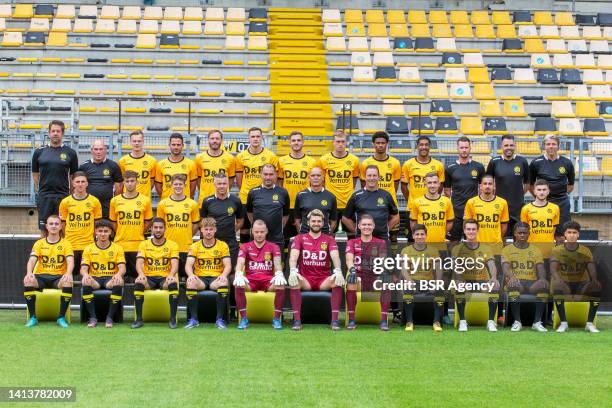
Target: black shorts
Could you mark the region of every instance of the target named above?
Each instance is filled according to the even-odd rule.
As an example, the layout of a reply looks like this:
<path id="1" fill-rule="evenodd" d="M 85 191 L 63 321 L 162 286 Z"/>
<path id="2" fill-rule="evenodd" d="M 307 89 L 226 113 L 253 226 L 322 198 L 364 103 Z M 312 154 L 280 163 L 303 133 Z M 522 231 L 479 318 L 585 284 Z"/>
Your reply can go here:
<path id="1" fill-rule="evenodd" d="M 570 202 L 568 197 L 566 197 L 560 200 L 549 200 L 552 202 L 558 205 L 559 207 L 560 212 L 559 225 L 563 226 L 565 222 L 567 222 L 571 220 L 570 213 Z"/>
<path id="2" fill-rule="evenodd" d="M 462 240 L 463 236 L 463 218 L 458 217 L 455 212 L 455 220 L 454 218 L 452 229 L 448 232 L 447 236 L 450 241 L 453 242 L 459 242 Z"/>
<path id="3" fill-rule="evenodd" d="M 250 230 L 252 226 L 250 221 L 248 217 L 245 214 L 243 224 L 241 228 L 241 230 L 243 229 Z M 244 203 L 243 205 L 245 205 Z"/>
<path id="4" fill-rule="evenodd" d="M 35 277 L 38 283 L 38 287 L 37 290 L 41 291 L 44 289 L 58 289 L 59 282 L 63 275 L 45 274 L 36 274 Z"/>
<path id="5" fill-rule="evenodd" d="M 154 276 L 146 276 L 149 288 L 150 289 L 162 289 L 166 279 L 166 277 Z"/>
<path id="6" fill-rule="evenodd" d="M 112 279 L 112 276 L 91 276 L 99 285 L 101 290 L 102 289 L 106 289 L 106 286 L 108 282 Z"/>
<path id="7" fill-rule="evenodd" d="M 55 215 L 59 214 L 59 205 L 61 201 L 66 195 L 48 194 L 43 194 L 38 195 L 36 202 L 38 213 L 38 221 L 40 230 L 44 230 L 47 218 L 51 215 Z"/>
<path id="8" fill-rule="evenodd" d="M 232 270 L 234 269 L 237 261 L 237 258 L 239 250 L 239 246 L 238 241 L 234 240 L 232 241 L 225 241 L 227 244 L 229 248 L 231 264 L 232 264 Z"/>
<path id="9" fill-rule="evenodd" d="M 188 252 L 181 252 L 180 251 L 179 256 L 178 275 L 180 280 L 184 280 L 186 277 L 185 266 Z"/>
<path id="10" fill-rule="evenodd" d="M 205 287 L 204 290 L 211 290 L 210 287 L 211 283 L 217 279 L 217 277 L 209 276 L 197 276 L 202 283 L 203 283 Z"/>
<path id="11" fill-rule="evenodd" d="M 73 276 L 77 276 L 80 275 L 80 266 L 81 266 L 83 250 L 75 250 L 73 251 L 74 255 L 74 263 Z"/>
<path id="12" fill-rule="evenodd" d="M 136 264 L 136 260 L 137 252 L 125 252 L 126 268 L 126 278 L 131 278 L 131 280 L 135 279 L 137 277 Z"/>
<path id="13" fill-rule="evenodd" d="M 283 229 L 283 233 L 285 242 L 288 242 L 291 238 L 296 236 L 299 232 L 295 226 L 294 222 L 294 214 L 295 210 L 291 209 L 290 211 L 288 220 Z"/>

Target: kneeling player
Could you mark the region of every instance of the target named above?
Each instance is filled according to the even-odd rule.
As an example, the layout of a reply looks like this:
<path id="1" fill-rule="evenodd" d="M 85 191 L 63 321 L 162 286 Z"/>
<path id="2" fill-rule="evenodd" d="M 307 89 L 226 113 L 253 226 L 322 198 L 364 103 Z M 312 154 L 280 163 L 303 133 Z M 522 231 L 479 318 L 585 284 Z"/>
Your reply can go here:
<path id="1" fill-rule="evenodd" d="M 102 288 L 111 289 L 111 302 L 106 319 L 105 328 L 113 328 L 113 317 L 122 298 L 126 265 L 123 247 L 109 240 L 113 230 L 111 221 L 103 219 L 95 222 L 95 242 L 84 248 L 80 272 L 82 276 L 83 297 L 89 316 L 88 327 L 93 328 L 97 326 L 93 291 Z"/>
<path id="2" fill-rule="evenodd" d="M 563 226 L 565 239 L 565 243 L 557 246 L 553 249 L 550 262 L 553 290 L 557 309 L 561 322 L 556 332 L 566 332 L 568 328 L 564 301 L 568 298 L 577 301 L 582 301 L 585 297 L 591 300 L 585 330 L 594 333 L 600 332 L 593 322 L 597 312 L 602 285 L 598 279 L 596 270 L 591 251 L 585 246 L 578 243 L 581 225 L 574 221 L 568 221 Z"/>
<path id="3" fill-rule="evenodd" d="M 455 261 L 459 258 L 463 259 L 464 265 L 469 264 L 474 267 L 465 267 L 464 273 L 457 273 L 456 268 L 454 279 L 458 282 L 473 283 L 482 284 L 486 283 L 492 285 L 491 289 L 488 293 L 488 305 L 489 311 L 488 315 L 487 330 L 491 332 L 498 331 L 494 320 L 497 307 L 498 294 L 500 286 L 497 277 L 497 272 L 491 248 L 483 244 L 478 243 L 477 236 L 479 227 L 477 221 L 473 219 L 468 219 L 463 221 L 463 230 L 466 240 L 453 247 L 451 253 L 452 257 Z M 456 293 L 457 311 L 459 315 L 459 325 L 458 330 L 463 333 L 469 329 L 465 319 L 466 291 L 462 292 Z"/>
<path id="4" fill-rule="evenodd" d="M 515 320 L 511 328 L 514 332 L 522 330 L 520 310 L 520 295 L 529 294 L 536 295 L 535 312 L 532 329 L 542 333 L 547 331 L 541 321 L 545 303 L 548 296 L 549 285 L 546 279 L 543 256 L 539 248 L 534 244 L 529 244 L 530 228 L 528 223 L 520 222 L 515 225 L 513 233 L 514 242 L 502 249 L 502 268 L 507 280 L 506 287 L 513 316 Z"/>
<path id="5" fill-rule="evenodd" d="M 348 320 L 347 330 L 353 330 L 356 328 L 355 315 L 355 311 L 357 300 L 357 291 L 366 292 L 370 292 L 374 291 L 374 282 L 378 276 L 374 274 L 373 267 L 374 258 L 382 258 L 386 257 L 386 242 L 373 236 L 374 226 L 374 220 L 372 216 L 368 214 L 363 214 L 360 218 L 358 224 L 360 235 L 358 238 L 351 239 L 347 242 L 346 255 L 346 264 L 349 272 L 347 276 L 346 293 Z M 381 292 L 381 322 L 380 326 L 381 330 L 388 331 L 387 317 L 390 304 L 390 292 L 385 290 Z"/>
<path id="6" fill-rule="evenodd" d="M 164 219 L 156 217 L 152 221 L 151 227 L 152 239 L 143 241 L 139 246 L 136 266 L 138 275 L 135 281 L 134 289 L 136 320 L 131 327 L 137 329 L 143 326 L 142 312 L 144 301 L 144 289 L 164 289 L 169 291 L 170 314 L 169 327 L 173 329 L 177 328 L 176 317 L 178 302 L 178 279 L 179 249 L 176 243 L 165 238 L 166 225 Z"/>
<path id="7" fill-rule="evenodd" d="M 275 291 L 273 327 L 279 331 L 282 327 L 281 320 L 282 308 L 284 303 L 286 282 L 282 270 L 280 249 L 277 245 L 266 240 L 268 230 L 264 220 L 254 220 L 251 230 L 253 241 L 241 245 L 238 256 L 234 281 L 236 302 L 240 318 L 238 329 L 243 330 L 248 328 L 249 322 L 247 318 L 246 309 L 247 304 L 245 290 L 254 292 L 259 291 Z"/>
<path id="8" fill-rule="evenodd" d="M 415 290 L 404 290 L 404 299 L 406 318 L 406 322 L 405 331 L 413 331 L 414 296 L 417 294 L 423 294 L 434 297 L 434 309 L 433 330 L 437 332 L 442 332 L 441 320 L 444 304 L 444 294 L 438 291 L 434 291 L 424 290 L 420 288 L 420 282 L 425 280 L 425 282 L 434 280 L 439 281 L 442 279 L 442 272 L 440 263 L 438 261 L 438 268 L 435 261 L 440 259 L 439 251 L 433 244 L 427 245 L 427 228 L 422 224 L 414 224 L 412 227 L 412 235 L 414 240 L 414 244 L 403 249 L 400 255 L 408 257 L 408 269 L 402 270 L 402 275 L 404 280 L 414 282 Z"/>
<path id="9" fill-rule="evenodd" d="M 340 330 L 338 316 L 342 300 L 343 286 L 345 282 L 341 269 L 341 264 L 337 245 L 333 237 L 322 233 L 325 217 L 321 210 L 315 209 L 310 212 L 307 217 L 309 229 L 308 233 L 296 235 L 291 248 L 289 263 L 290 267 L 289 283 L 291 304 L 294 315 L 293 330 L 301 330 L 301 291 L 332 290 L 331 302 L 331 324 L 332 330 Z M 330 257 L 334 267 L 333 273 L 330 277 Z"/>
<path id="10" fill-rule="evenodd" d="M 27 271 L 23 282 L 24 286 L 24 291 L 29 317 L 26 327 L 32 327 L 38 324 L 36 316 L 35 304 L 37 292 L 47 288 L 61 289 L 60 312 L 56 323 L 63 328 L 69 327 L 65 315 L 71 301 L 73 286 L 72 272 L 74 265 L 74 258 L 71 243 L 59 235 L 62 227 L 60 216 L 52 215 L 47 218 L 44 233 L 46 237 L 39 239 L 33 246 L 27 266 Z"/>
<path id="11" fill-rule="evenodd" d="M 187 276 L 186 287 L 187 304 L 190 317 L 189 321 L 185 328 L 189 329 L 199 326 L 198 315 L 198 303 L 197 292 L 203 290 L 212 290 L 217 292 L 216 307 L 216 327 L 220 329 L 226 329 L 224 318 L 226 314 L 228 305 L 228 277 L 231 271 L 231 262 L 229 248 L 225 242 L 215 239 L 216 230 L 216 222 L 214 218 L 204 218 L 201 222 L 201 240 L 191 245 L 188 254 L 185 268 Z"/>

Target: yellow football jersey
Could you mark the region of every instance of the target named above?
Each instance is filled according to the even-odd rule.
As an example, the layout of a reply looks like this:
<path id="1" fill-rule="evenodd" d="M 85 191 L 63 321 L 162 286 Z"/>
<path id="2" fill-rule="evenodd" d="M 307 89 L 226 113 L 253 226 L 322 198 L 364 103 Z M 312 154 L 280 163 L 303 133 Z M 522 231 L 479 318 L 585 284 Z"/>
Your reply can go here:
<path id="1" fill-rule="evenodd" d="M 81 266 L 84 265 L 90 266 L 88 272 L 91 276 L 113 276 L 118 272 L 119 264 L 125 264 L 124 250 L 120 245 L 113 243 L 106 249 L 99 248 L 95 242 L 87 246 L 83 252 Z"/>
<path id="2" fill-rule="evenodd" d="M 117 223 L 117 229 L 114 242 L 122 246 L 123 250 L 127 252 L 133 252 L 137 251 L 140 242 L 144 240 L 144 232 L 145 223 L 153 218 L 152 206 L 150 198 L 145 195 L 139 193 L 135 198 L 127 198 L 122 195 L 115 196 L 111 199 L 109 215 L 110 220 Z"/>
<path id="3" fill-rule="evenodd" d="M 198 201 L 200 205 L 206 197 L 215 194 L 214 177 L 219 174 L 226 174 L 230 179 L 235 177 L 235 159 L 233 155 L 227 151 L 223 150 L 219 156 L 211 156 L 207 151 L 201 153 L 196 156 L 195 161 L 198 176 L 200 179 Z"/>
<path id="4" fill-rule="evenodd" d="M 480 243 L 476 248 L 472 249 L 467 246 L 465 242 L 461 242 L 452 248 L 451 255 L 457 263 L 457 258 L 462 258 L 464 263 L 464 267 L 469 263 L 471 267 L 467 268 L 461 273 L 459 273 L 459 266 L 457 265 L 454 270 L 455 274 L 467 281 L 488 281 L 491 275 L 486 264 L 488 261 L 493 259 L 493 253 L 490 247 Z M 471 261 L 466 262 L 467 258 Z"/>
<path id="5" fill-rule="evenodd" d="M 297 159 L 287 155 L 279 158 L 279 178 L 283 180 L 283 187 L 288 191 L 290 199 L 290 208 L 294 209 L 296 195 L 301 191 L 309 187 L 309 176 L 311 169 L 316 165 L 316 160 L 309 156 L 305 155 L 301 158 Z"/>
<path id="6" fill-rule="evenodd" d="M 395 158 L 388 155 L 385 160 L 379 160 L 372 156 L 368 157 L 361 163 L 360 174 L 361 180 L 365 180 L 365 171 L 368 166 L 375 165 L 379 171 L 379 188 L 388 191 L 392 196 L 396 205 L 397 205 L 397 191 L 395 187 L 395 183 L 400 181 L 401 177 L 401 169 L 400 162 Z"/>
<path id="7" fill-rule="evenodd" d="M 71 243 L 73 250 L 77 251 L 81 251 L 88 245 L 94 242 L 94 222 L 102 217 L 102 212 L 101 205 L 98 199 L 92 195 L 88 194 L 84 199 L 76 199 L 71 195 L 64 198 L 60 203 L 59 210 L 59 214 L 61 218 L 65 223 L 64 231 L 66 239 Z"/>
<path id="8" fill-rule="evenodd" d="M 146 154 L 139 158 L 135 158 L 128 154 L 120 158 L 118 164 L 123 175 L 128 170 L 136 171 L 139 175 L 136 190 L 140 193 L 150 197 L 151 195 L 152 183 L 150 182 L 155 180 L 157 165 L 157 161 L 153 156 Z"/>
<path id="9" fill-rule="evenodd" d="M 508 204 L 503 198 L 496 196 L 491 201 L 485 201 L 478 196 L 475 196 L 468 200 L 465 206 L 464 215 L 463 219 L 474 219 L 478 222 L 479 228 L 477 238 L 478 242 L 489 243 L 502 243 L 501 228 L 501 223 L 509 223 L 509 217 Z"/>
<path id="10" fill-rule="evenodd" d="M 145 276 L 168 276 L 171 271 L 171 259 L 178 259 L 179 255 L 179 250 L 178 246 L 175 242 L 168 239 L 161 245 L 155 245 L 152 240 L 148 239 L 140 243 L 137 257 L 144 259 L 144 267 L 143 267 Z"/>
<path id="11" fill-rule="evenodd" d="M 169 197 L 160 201 L 157 208 L 157 216 L 166 220 L 166 238 L 177 243 L 180 252 L 187 252 L 193 241 L 193 224 L 200 222 L 200 217 L 198 204 L 194 200 L 187 198 L 177 201 Z"/>
<path id="12" fill-rule="evenodd" d="M 353 179 L 360 176 L 360 163 L 358 158 L 354 155 L 347 152 L 345 156 L 341 158 L 336 157 L 330 152 L 322 156 L 317 163 L 317 166 L 321 168 L 325 175 L 325 188 L 337 197 L 337 209 L 344 209 L 354 190 Z"/>
<path id="13" fill-rule="evenodd" d="M 554 232 L 556 225 L 558 225 L 560 221 L 560 211 L 558 205 L 548 202 L 545 206 L 539 207 L 532 202 L 522 207 L 520 217 L 521 221 L 530 225 L 530 235 L 528 241 L 536 243 L 554 243 Z"/>
<path id="14" fill-rule="evenodd" d="M 260 174 L 262 166 L 268 163 L 274 165 L 278 173 L 279 167 L 278 157 L 272 152 L 265 148 L 259 154 L 251 154 L 247 148 L 238 154 L 235 161 L 236 173 L 242 173 L 242 182 L 239 194 L 242 203 L 246 205 L 248 192 L 252 189 L 261 185 L 261 176 Z"/>
<path id="15" fill-rule="evenodd" d="M 520 248 L 513 244 L 511 244 L 504 247 L 502 251 L 502 263 L 508 263 L 511 271 L 517 279 L 522 280 L 533 281 L 537 280 L 537 274 L 536 265 L 544 263 L 542 252 L 534 245 L 530 245 L 525 248 Z"/>
<path id="16" fill-rule="evenodd" d="M 172 176 L 176 174 L 182 174 L 186 176 L 187 180 L 185 188 L 185 195 L 190 198 L 191 196 L 190 182 L 197 180 L 198 175 L 195 163 L 190 159 L 184 156 L 183 159 L 178 162 L 173 162 L 166 158 L 157 163 L 155 178 L 155 182 L 162 183 L 162 194 L 161 199 L 168 197 L 173 193 L 171 182 Z"/>
<path id="17" fill-rule="evenodd" d="M 453 221 L 455 216 L 451 200 L 447 197 L 441 195 L 436 201 L 428 198 L 424 195 L 414 200 L 410 212 L 410 218 L 417 223 L 425 225 L 427 229 L 427 233 L 426 242 L 437 243 L 445 242 L 446 234 L 446 228 L 447 222 Z"/>
<path id="18" fill-rule="evenodd" d="M 416 158 L 411 158 L 402 165 L 401 178 L 402 183 L 408 184 L 409 194 L 407 208 L 410 212 L 412 203 L 414 200 L 425 195 L 427 191 L 424 177 L 429 173 L 434 172 L 438 174 L 439 179 L 441 186 L 445 179 L 444 166 L 441 162 L 431 157 L 429 162 L 424 164 L 418 162 Z"/>
<path id="19" fill-rule="evenodd" d="M 427 246 L 422 250 L 415 249 L 414 244 L 406 247 L 401 251 L 401 255 L 406 256 L 410 259 L 411 267 L 409 271 L 410 278 L 413 280 L 430 280 L 434 279 L 435 268 L 435 264 L 440 265 L 440 254 L 438 249 L 433 246 Z"/>
<path id="20" fill-rule="evenodd" d="M 68 240 L 64 238 L 60 239 L 57 243 L 49 243 L 46 238 L 41 238 L 34 243 L 30 256 L 37 257 L 37 262 L 33 272 L 37 274 L 61 275 L 67 272 L 66 258 L 73 255 L 73 251 L 72 246 Z"/>
<path id="21" fill-rule="evenodd" d="M 564 282 L 583 282 L 589 280 L 587 265 L 593 262 L 593 257 L 591 252 L 587 246 L 580 245 L 574 250 L 570 250 L 565 247 L 565 245 L 559 245 L 553 248 L 551 258 L 551 263 L 555 262 L 559 264 L 557 269 Z"/>
<path id="22" fill-rule="evenodd" d="M 194 257 L 194 272 L 196 276 L 205 276 L 216 277 L 221 275 L 224 269 L 223 258 L 230 258 L 229 247 L 225 242 L 218 240 L 210 247 L 206 247 L 201 240 L 192 244 L 189 250 L 189 257 Z"/>

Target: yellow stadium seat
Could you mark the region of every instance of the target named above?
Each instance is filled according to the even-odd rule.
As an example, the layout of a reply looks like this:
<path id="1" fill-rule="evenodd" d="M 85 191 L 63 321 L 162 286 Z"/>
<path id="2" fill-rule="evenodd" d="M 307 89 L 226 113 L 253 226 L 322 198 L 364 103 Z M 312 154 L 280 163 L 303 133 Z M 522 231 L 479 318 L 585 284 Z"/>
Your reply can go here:
<path id="1" fill-rule="evenodd" d="M 493 11 L 492 14 L 492 23 L 496 25 L 504 25 L 513 24 L 512 20 L 508 11 L 501 11 L 497 10 L 499 11 Z"/>
<path id="2" fill-rule="evenodd" d="M 493 26 L 491 25 L 476 25 L 475 34 L 476 38 L 487 39 L 492 39 L 496 38 L 495 32 Z"/>
<path id="3" fill-rule="evenodd" d="M 489 12 L 486 10 L 475 10 L 471 12 L 471 23 L 475 25 L 490 25 L 491 23 L 489 16 Z"/>
<path id="4" fill-rule="evenodd" d="M 433 27 L 433 34 L 432 32 L 433 37 L 438 38 L 445 38 L 454 37 L 451 28 L 449 24 L 434 24 Z"/>
<path id="5" fill-rule="evenodd" d="M 4 32 L 3 37 L 2 43 L 1 45 L 5 47 L 18 47 L 22 45 L 23 43 L 23 36 L 21 32 Z"/>
<path id="6" fill-rule="evenodd" d="M 468 73 L 468 81 L 474 83 L 491 83 L 487 67 L 470 67 Z"/>
<path id="7" fill-rule="evenodd" d="M 576 116 L 583 118 L 596 118 L 600 116 L 597 110 L 597 106 L 595 102 L 589 101 L 576 101 Z"/>
<path id="8" fill-rule="evenodd" d="M 74 19 L 76 15 L 75 10 L 75 6 L 71 4 L 59 4 L 57 8 L 55 18 L 72 19 Z"/>
<path id="9" fill-rule="evenodd" d="M 460 123 L 460 133 L 467 135 L 484 135 L 484 131 L 480 117 L 467 116 L 469 117 L 462 117 Z"/>
<path id="10" fill-rule="evenodd" d="M 525 40 L 524 44 L 525 48 L 525 52 L 532 54 L 533 53 L 544 53 L 545 49 L 543 41 L 539 38 L 529 38 Z"/>
<path id="11" fill-rule="evenodd" d="M 579 136 L 583 135 L 582 127 L 578 118 L 561 118 L 559 121 L 559 134 L 563 136 Z"/>
<path id="12" fill-rule="evenodd" d="M 140 22 L 139 29 L 139 33 L 144 34 L 157 34 L 159 29 L 159 25 L 157 20 L 141 20 Z"/>
<path id="13" fill-rule="evenodd" d="M 358 9 L 346 9 L 344 12 L 344 19 L 345 23 L 363 23 L 363 15 L 362 10 Z"/>
<path id="14" fill-rule="evenodd" d="M 357 294 L 357 302 L 355 308 L 355 321 L 357 324 L 372 325 L 380 323 L 381 311 L 381 307 L 378 293 L 367 293 L 365 296 L 360 290 Z M 348 313 L 347 315 L 345 324 L 348 324 Z"/>
<path id="15" fill-rule="evenodd" d="M 204 28 L 204 34 L 207 35 L 223 35 L 224 33 L 224 26 L 222 21 L 211 21 L 207 20 L 205 23 Z"/>
<path id="16" fill-rule="evenodd" d="M 451 10 L 450 13 L 450 20 L 451 24 L 457 25 L 461 25 L 470 24 L 467 11 L 463 10 Z"/>
<path id="17" fill-rule="evenodd" d="M 405 15 L 403 10 L 388 10 L 387 13 L 387 22 L 390 24 L 405 24 L 406 20 Z"/>
<path id="18" fill-rule="evenodd" d="M 409 36 L 409 32 L 408 28 L 406 24 L 394 23 L 395 24 L 390 24 L 390 36 L 394 38 L 401 37 L 407 37 Z"/>
<path id="19" fill-rule="evenodd" d="M 100 18 L 103 19 L 117 20 L 120 16 L 120 11 L 118 6 L 110 5 L 104 5 L 101 9 L 100 14 Z"/>
<path id="20" fill-rule="evenodd" d="M 485 117 L 492 116 L 492 117 L 497 116 L 501 116 L 501 110 L 498 101 L 494 100 L 485 100 L 480 102 L 480 107 L 479 111 L 481 116 Z"/>
<path id="21" fill-rule="evenodd" d="M 550 12 L 548 11 L 535 11 L 533 14 L 533 23 L 536 25 L 550 25 L 554 24 L 552 16 Z"/>
<path id="22" fill-rule="evenodd" d="M 602 159 L 602 170 L 604 175 L 607 176 L 612 176 L 612 157 L 610 156 L 604 156 Z M 611 152 L 607 149 L 610 145 L 606 144 L 606 153 L 610 153 Z"/>
<path id="23" fill-rule="evenodd" d="M 202 25 L 201 21 L 192 20 L 188 20 L 183 22 L 182 33 L 184 35 L 201 35 L 202 33 Z"/>
<path id="24" fill-rule="evenodd" d="M 468 24 L 459 24 L 454 26 L 455 36 L 457 38 L 473 38 L 474 36 L 473 32 L 472 25 Z"/>
<path id="25" fill-rule="evenodd" d="M 93 21 L 95 20 L 89 19 L 85 19 L 77 18 L 74 23 L 73 32 L 78 33 L 89 33 L 93 32 Z"/>
<path id="26" fill-rule="evenodd" d="M 45 289 L 41 292 L 36 292 L 35 302 L 36 316 L 39 321 L 54 321 L 58 318 L 60 309 L 61 289 Z M 71 311 L 69 307 L 66 311 L 65 318 L 67 322 L 71 323 Z M 26 318 L 29 319 L 29 316 L 26 310 Z"/>
<path id="27" fill-rule="evenodd" d="M 143 18 L 146 20 L 160 20 L 164 17 L 163 16 L 162 8 L 157 6 L 147 6 L 146 8 L 145 6 Z"/>
<path id="28" fill-rule="evenodd" d="M 51 31 L 49 35 L 47 43 L 48 46 L 60 47 L 64 47 L 68 45 L 68 33 L 64 32 L 57 32 Z"/>
<path id="29" fill-rule="evenodd" d="M 167 290 L 144 290 L 144 299 L 142 315 L 143 321 L 148 322 L 167 322 L 170 318 L 169 291 Z M 95 127 L 99 129 L 99 126 Z"/>
<path id="30" fill-rule="evenodd" d="M 160 33 L 165 34 L 179 34 L 180 32 L 180 25 L 179 21 L 171 20 L 163 20 L 161 24 Z"/>
<path id="31" fill-rule="evenodd" d="M 399 72 L 399 82 L 417 83 L 421 82 L 419 71 L 417 67 L 413 67 L 401 66 Z"/>
<path id="32" fill-rule="evenodd" d="M 244 22 L 228 22 L 226 26 L 226 34 L 229 35 L 239 35 L 244 36 L 245 32 L 245 27 Z"/>
<path id="33" fill-rule="evenodd" d="M 141 18 L 141 8 L 138 6 L 124 6 L 123 9 L 122 15 L 122 19 L 129 20 L 140 20 Z"/>
<path id="34" fill-rule="evenodd" d="M 427 86 L 426 97 L 429 99 L 448 99 L 449 96 L 447 87 L 445 83 L 428 83 Z"/>
<path id="35" fill-rule="evenodd" d="M 163 19 L 166 20 L 174 20 L 178 21 L 183 20 L 183 11 L 182 7 L 170 6 L 169 7 L 165 7 L 163 15 Z"/>
<path id="36" fill-rule="evenodd" d="M 470 85 L 466 83 L 450 83 L 450 99 L 472 99 L 472 95 Z"/>
<path id="37" fill-rule="evenodd" d="M 432 24 L 448 24 L 448 20 L 447 15 L 445 10 L 430 10 L 429 15 L 429 22 Z"/>
<path id="38" fill-rule="evenodd" d="M 489 83 L 478 83 L 474 85 L 474 97 L 479 100 L 496 99 L 495 91 L 493 85 Z"/>
<path id="39" fill-rule="evenodd" d="M 343 52 L 347 50 L 346 45 L 345 38 L 343 37 L 328 37 L 326 40 L 326 49 L 327 51 L 338 52 Z"/>
<path id="40" fill-rule="evenodd" d="M 467 82 L 465 71 L 464 67 L 447 67 L 445 74 L 445 79 L 447 83 L 463 83 Z"/>
<path id="41" fill-rule="evenodd" d="M 31 4 L 16 4 L 15 7 L 12 17 L 15 19 L 29 19 L 33 17 L 33 5 Z"/>
<path id="42" fill-rule="evenodd" d="M 387 37 L 387 32 L 386 25 L 383 23 L 372 23 L 368 25 L 368 36 L 373 37 Z"/>
<path id="43" fill-rule="evenodd" d="M 552 101 L 551 106 L 551 115 L 556 118 L 567 118 L 571 117 L 572 118 L 576 116 L 573 111 L 571 102 L 567 101 Z"/>
<path id="44" fill-rule="evenodd" d="M 264 51 L 268 50 L 267 37 L 263 36 L 251 36 L 248 38 L 247 49 L 253 51 L 255 50 Z"/>
<path id="45" fill-rule="evenodd" d="M 251 292 L 249 291 L 245 293 L 247 302 L 247 317 L 251 322 L 258 323 L 270 323 L 274 316 L 274 299 L 275 295 L 274 292 Z"/>
<path id="46" fill-rule="evenodd" d="M 136 48 L 142 48 L 149 49 L 156 48 L 156 38 L 155 34 L 138 34 L 136 44 Z"/>
<path id="47" fill-rule="evenodd" d="M 114 20 L 110 19 L 101 19 L 97 21 L 97 22 L 95 30 L 96 33 L 114 33 L 115 31 L 115 24 Z"/>
<path id="48" fill-rule="evenodd" d="M 377 23 L 385 23 L 384 14 L 383 15 L 383 10 L 369 9 L 370 10 L 366 10 L 365 19 L 365 20 L 368 24 Z"/>
<path id="49" fill-rule="evenodd" d="M 426 24 L 428 23 L 426 14 L 424 10 L 409 10 L 407 16 L 408 23 L 413 24 Z"/>
<path id="50" fill-rule="evenodd" d="M 517 38 L 517 34 L 514 25 L 499 25 L 497 28 L 497 38 L 504 39 L 512 39 Z"/>
<path id="51" fill-rule="evenodd" d="M 430 31 L 429 24 L 423 24 L 413 23 L 411 27 L 412 37 L 431 37 L 431 33 Z"/>
<path id="52" fill-rule="evenodd" d="M 243 36 L 232 36 L 228 35 L 225 40 L 225 49 L 232 50 L 243 50 L 245 47 L 245 40 Z"/>
<path id="53" fill-rule="evenodd" d="M 136 20 L 128 19 L 120 19 L 118 23 L 117 29 L 117 33 L 124 34 L 135 34 L 137 31 L 137 27 Z"/>
<path id="54" fill-rule="evenodd" d="M 503 116 L 510 117 L 526 117 L 527 113 L 525 112 L 524 105 L 523 101 L 519 99 L 520 100 L 505 100 L 503 108 Z"/>
<path id="55" fill-rule="evenodd" d="M 556 24 L 560 26 L 574 26 L 575 24 L 573 16 L 571 12 L 556 12 L 555 17 L 555 24 Z"/>
<path id="56" fill-rule="evenodd" d="M 350 37 L 364 37 L 366 34 L 364 25 L 361 23 L 348 23 L 346 26 L 346 34 Z"/>
<path id="57" fill-rule="evenodd" d="M 406 114 L 405 109 L 403 104 L 401 104 L 401 100 L 383 100 L 383 115 L 388 116 L 403 116 Z"/>

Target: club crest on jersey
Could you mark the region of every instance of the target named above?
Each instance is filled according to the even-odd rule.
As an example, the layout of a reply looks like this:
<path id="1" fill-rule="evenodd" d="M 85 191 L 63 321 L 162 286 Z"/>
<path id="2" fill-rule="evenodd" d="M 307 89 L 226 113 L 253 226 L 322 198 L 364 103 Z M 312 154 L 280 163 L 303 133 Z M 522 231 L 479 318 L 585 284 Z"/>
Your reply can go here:
<path id="1" fill-rule="evenodd" d="M 442 201 L 440 201 L 439 204 L 441 208 L 444 208 L 445 207 L 445 203 Z"/>
<path id="2" fill-rule="evenodd" d="M 476 170 L 472 170 L 471 172 L 471 176 L 473 177 L 477 177 L 478 174 Z"/>
<path id="3" fill-rule="evenodd" d="M 384 201 L 382 197 L 379 197 L 377 200 L 378 205 L 383 205 L 384 203 Z"/>
<path id="4" fill-rule="evenodd" d="M 88 202 L 85 204 L 87 208 L 91 208 L 91 203 Z"/>
<path id="5" fill-rule="evenodd" d="M 261 162 L 265 162 L 266 160 L 266 158 L 262 156 L 261 158 Z"/>
<path id="6" fill-rule="evenodd" d="M 328 246 L 327 243 L 323 242 L 320 246 L 321 250 L 325 250 L 323 251 L 327 250 Z"/>
<path id="7" fill-rule="evenodd" d="M 59 252 L 60 251 L 64 250 L 63 249 L 63 248 L 60 244 L 58 247 Z"/>
<path id="8" fill-rule="evenodd" d="M 519 166 L 515 166 L 513 170 L 514 170 L 514 173 L 518 175 L 519 173 L 520 175 L 520 168 Z"/>
<path id="9" fill-rule="evenodd" d="M 499 204 L 496 204 L 494 205 L 495 209 L 499 209 L 500 205 L 499 207 Z"/>
<path id="10" fill-rule="evenodd" d="M 559 173 L 564 174 L 566 173 L 566 171 L 565 167 L 560 167 L 559 169 Z"/>
<path id="11" fill-rule="evenodd" d="M 163 250 L 163 252 L 168 252 L 168 248 L 164 247 Z"/>
<path id="12" fill-rule="evenodd" d="M 345 163 L 349 166 L 352 166 L 352 161 L 350 160 Z"/>
<path id="13" fill-rule="evenodd" d="M 278 201 L 279 197 L 277 194 L 275 194 L 272 196 L 272 200 L 274 201 Z"/>
<path id="14" fill-rule="evenodd" d="M 229 207 L 227 211 L 228 215 L 233 215 L 234 211 L 233 207 Z"/>
<path id="15" fill-rule="evenodd" d="M 328 201 L 326 200 L 322 200 L 321 203 L 322 206 L 326 206 L 328 205 Z"/>
<path id="16" fill-rule="evenodd" d="M 264 252 L 264 260 L 266 261 L 270 261 L 272 258 L 272 256 L 270 252 L 266 252 L 265 254 Z"/>
<path id="17" fill-rule="evenodd" d="M 60 159 L 63 161 L 65 161 L 67 159 L 67 155 L 65 153 L 61 153 L 60 155 Z"/>
<path id="18" fill-rule="evenodd" d="M 219 251 L 218 250 L 214 250 L 213 253 L 215 256 L 219 255 Z"/>
<path id="19" fill-rule="evenodd" d="M 110 174 L 110 173 L 109 169 L 104 169 L 103 171 L 103 175 L 105 176 L 109 176 Z"/>
<path id="20" fill-rule="evenodd" d="M 392 164 L 391 163 L 387 163 L 387 168 L 390 169 L 392 168 Z"/>
<path id="21" fill-rule="evenodd" d="M 109 257 L 113 257 L 114 255 L 114 254 L 111 250 L 109 253 Z"/>
<path id="22" fill-rule="evenodd" d="M 307 161 L 303 161 L 302 164 L 303 167 L 307 167 L 308 166 L 308 162 Z"/>
<path id="23" fill-rule="evenodd" d="M 222 159 L 221 162 L 222 164 L 226 164 L 226 159 Z"/>
<path id="24" fill-rule="evenodd" d="M 148 161 L 144 160 L 146 161 L 143 161 L 143 165 L 146 166 L 148 165 Z"/>
<path id="25" fill-rule="evenodd" d="M 186 203 L 183 205 L 185 207 L 183 208 L 187 210 L 189 208 L 189 204 Z"/>
<path id="26" fill-rule="evenodd" d="M 552 209 L 548 208 L 547 211 L 548 213 L 552 213 Z"/>
<path id="27" fill-rule="evenodd" d="M 137 206 L 139 206 L 139 207 L 143 204 L 139 201 L 136 202 Z"/>
<path id="28" fill-rule="evenodd" d="M 186 165 L 185 164 L 181 164 L 181 169 L 186 169 Z"/>

